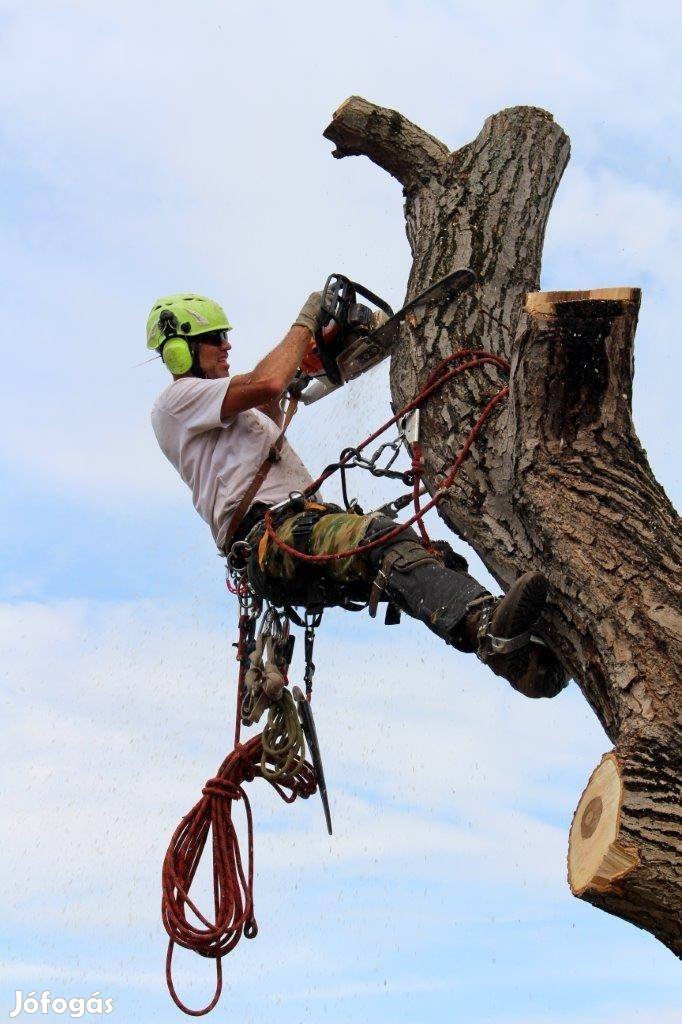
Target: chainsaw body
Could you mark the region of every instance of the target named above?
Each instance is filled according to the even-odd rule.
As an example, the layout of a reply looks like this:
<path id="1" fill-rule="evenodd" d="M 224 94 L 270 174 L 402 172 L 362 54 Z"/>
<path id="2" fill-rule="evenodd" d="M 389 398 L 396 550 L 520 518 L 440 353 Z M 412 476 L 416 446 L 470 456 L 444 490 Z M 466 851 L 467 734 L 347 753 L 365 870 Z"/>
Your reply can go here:
<path id="1" fill-rule="evenodd" d="M 323 317 L 322 325 L 315 336 L 313 346 L 302 362 L 295 390 L 304 404 L 311 404 L 372 368 L 389 355 L 407 313 L 427 303 L 450 301 L 476 282 L 475 274 L 470 269 L 460 269 L 452 272 L 431 285 L 395 313 L 385 301 L 363 286 L 340 274 L 332 274 L 327 280 L 322 297 Z M 371 306 L 358 301 L 358 297 L 366 300 Z"/>
<path id="2" fill-rule="evenodd" d="M 325 375 L 332 384 L 340 385 L 363 373 L 383 357 L 377 346 L 369 342 L 370 335 L 393 315 L 393 310 L 383 299 L 343 275 L 333 274 L 327 279 L 322 296 L 323 323 L 315 338 L 317 351 Z M 372 306 L 358 302 L 358 296 L 368 300 Z M 331 324 L 335 327 L 334 331 L 325 331 Z"/>

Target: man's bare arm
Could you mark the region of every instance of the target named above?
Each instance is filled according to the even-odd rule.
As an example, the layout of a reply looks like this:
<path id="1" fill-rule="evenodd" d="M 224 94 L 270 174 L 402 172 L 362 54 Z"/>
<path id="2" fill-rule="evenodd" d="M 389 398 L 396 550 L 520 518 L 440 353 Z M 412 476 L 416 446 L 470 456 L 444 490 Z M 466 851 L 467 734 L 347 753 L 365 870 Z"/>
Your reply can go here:
<path id="1" fill-rule="evenodd" d="M 312 330 L 296 323 L 288 332 L 282 342 L 259 362 L 251 373 L 233 377 L 224 398 L 221 409 L 221 417 L 224 421 L 247 409 L 277 403 L 294 375 L 309 346 L 312 336 Z"/>
<path id="2" fill-rule="evenodd" d="M 225 421 L 238 413 L 250 408 L 266 406 L 270 407 L 278 401 L 294 376 L 308 348 L 321 319 L 322 298 L 320 293 L 311 293 L 296 320 L 282 341 L 258 363 L 251 373 L 232 378 L 221 407 L 221 419 Z"/>

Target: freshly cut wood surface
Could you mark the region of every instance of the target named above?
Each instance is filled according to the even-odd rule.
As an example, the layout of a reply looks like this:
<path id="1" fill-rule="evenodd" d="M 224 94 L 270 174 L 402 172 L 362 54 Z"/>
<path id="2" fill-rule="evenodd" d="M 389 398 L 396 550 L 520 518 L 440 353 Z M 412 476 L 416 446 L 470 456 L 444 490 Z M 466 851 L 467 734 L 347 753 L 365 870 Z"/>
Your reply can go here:
<path id="1" fill-rule="evenodd" d="M 641 289 L 632 287 L 614 287 L 610 288 L 599 288 L 577 291 L 566 291 L 532 292 L 526 294 L 524 304 L 524 311 L 530 315 L 546 313 L 550 313 L 559 305 L 563 303 L 586 302 L 592 300 L 628 302 L 639 303 L 641 296 Z"/>
<path id="2" fill-rule="evenodd" d="M 569 837 L 568 868 L 569 883 L 574 894 L 581 895 L 589 886 L 601 891 L 608 891 L 616 881 L 638 864 L 637 853 L 617 842 L 619 836 L 623 786 L 616 759 L 613 754 L 607 754 L 594 771 L 576 809 Z"/>

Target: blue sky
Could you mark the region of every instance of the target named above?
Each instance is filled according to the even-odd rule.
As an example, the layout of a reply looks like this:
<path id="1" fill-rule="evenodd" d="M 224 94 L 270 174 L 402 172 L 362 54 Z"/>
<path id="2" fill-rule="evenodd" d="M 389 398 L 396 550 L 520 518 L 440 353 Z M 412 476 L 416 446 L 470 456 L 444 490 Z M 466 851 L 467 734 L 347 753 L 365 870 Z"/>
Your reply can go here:
<path id="1" fill-rule="evenodd" d="M 158 877 L 166 842 L 231 743 L 233 609 L 208 530 L 155 444 L 148 409 L 166 380 L 158 363 L 143 365 L 145 317 L 155 296 L 190 287 L 222 300 L 234 325 L 234 369 L 246 370 L 279 339 L 307 295 L 333 270 L 345 271 L 399 305 L 409 270 L 399 185 L 365 160 L 334 161 L 321 134 L 335 108 L 352 92 L 398 109 L 454 148 L 474 138 L 486 116 L 507 105 L 530 103 L 550 109 L 572 138 L 572 156 L 549 220 L 543 269 L 544 289 L 638 284 L 645 290 L 636 347 L 635 421 L 659 481 L 679 501 L 676 303 L 681 287 L 680 13 L 672 4 L 434 3 L 259 4 L 102 2 L 0 2 L 0 143 L 3 155 L 1 243 L 6 351 L 0 442 L 3 554 L 0 581 L 6 732 L 3 772 L 3 873 L 9 888 L 3 919 L 0 1007 L 13 1007 L 15 988 L 86 996 L 96 989 L 115 998 L 115 1022 L 181 1019 L 165 994 Z M 336 836 L 327 839 L 317 804 L 287 807 L 256 791 L 256 897 L 261 933 L 226 962 L 230 988 L 215 1016 L 259 1022 L 274 1011 L 280 1021 L 465 1021 L 469 1024 L 670 1024 L 681 1021 L 679 964 L 653 939 L 572 899 L 565 883 L 566 833 L 584 783 L 609 743 L 574 685 L 552 703 L 527 703 L 469 658 L 448 650 L 411 622 L 391 632 L 368 620 L 331 613 L 319 642 L 317 711 L 332 795 Z M 291 438 L 312 470 L 383 418 L 389 396 L 384 367 L 298 418 Z M 210 986 L 209 964 L 179 959 L 181 991 L 199 1005 Z M 388 496 L 384 487 L 362 481 L 361 495 L 369 507 Z"/>

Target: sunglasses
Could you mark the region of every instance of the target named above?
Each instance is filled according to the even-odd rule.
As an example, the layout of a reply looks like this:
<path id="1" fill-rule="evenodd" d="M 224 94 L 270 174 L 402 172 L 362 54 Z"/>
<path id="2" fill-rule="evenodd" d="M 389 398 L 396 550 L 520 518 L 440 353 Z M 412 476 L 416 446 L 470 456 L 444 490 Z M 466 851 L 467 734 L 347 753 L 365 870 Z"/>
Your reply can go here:
<path id="1" fill-rule="evenodd" d="M 228 337 L 228 331 L 226 330 L 219 331 L 208 333 L 203 335 L 199 335 L 196 339 L 198 342 L 215 347 L 220 347 Z"/>

